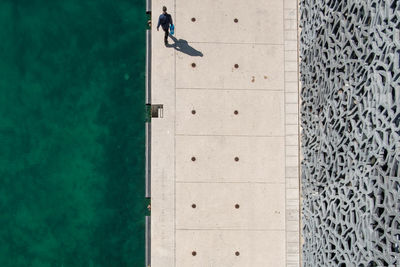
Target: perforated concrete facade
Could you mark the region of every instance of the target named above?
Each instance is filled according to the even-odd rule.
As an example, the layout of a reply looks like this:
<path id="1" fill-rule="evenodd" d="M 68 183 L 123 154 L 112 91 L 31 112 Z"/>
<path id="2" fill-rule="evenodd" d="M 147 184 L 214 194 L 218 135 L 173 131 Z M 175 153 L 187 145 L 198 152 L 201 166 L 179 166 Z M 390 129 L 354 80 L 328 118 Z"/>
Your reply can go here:
<path id="1" fill-rule="evenodd" d="M 253 0 L 244 2 L 237 0 L 152 0 L 152 81 L 151 104 L 163 104 L 163 118 L 153 118 L 151 125 L 151 199 L 152 203 L 151 232 L 151 266 L 159 267 L 256 266 L 300 266 L 299 213 L 299 172 L 297 42 L 297 2 L 290 0 Z M 163 5 L 167 6 L 176 26 L 175 43 L 170 38 L 170 48 L 163 45 L 163 32 L 157 32 L 155 26 Z"/>
<path id="2" fill-rule="evenodd" d="M 301 1 L 301 56 L 302 100 L 301 113 L 303 161 L 302 165 L 303 213 L 303 230 L 304 234 L 303 259 L 304 266 L 369 266 L 400 266 L 400 171 L 399 167 L 400 155 L 400 39 L 400 2 L 395 0 L 337 1 L 307 1 Z"/>

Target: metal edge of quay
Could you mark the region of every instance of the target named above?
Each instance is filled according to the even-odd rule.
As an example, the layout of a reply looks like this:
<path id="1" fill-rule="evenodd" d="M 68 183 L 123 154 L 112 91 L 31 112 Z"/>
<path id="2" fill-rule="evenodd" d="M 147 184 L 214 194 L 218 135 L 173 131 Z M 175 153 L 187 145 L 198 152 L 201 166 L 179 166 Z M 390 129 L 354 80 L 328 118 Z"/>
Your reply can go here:
<path id="1" fill-rule="evenodd" d="M 151 195 L 151 186 L 150 182 L 151 176 L 151 116 L 148 118 L 146 113 L 145 134 L 145 172 L 146 186 L 145 197 L 150 199 Z M 146 29 L 146 68 L 145 95 L 145 102 L 146 106 L 151 106 L 151 25 L 150 29 Z M 151 13 L 151 0 L 146 0 L 146 13 L 149 14 Z"/>
<path id="2" fill-rule="evenodd" d="M 146 122 L 145 125 L 145 139 L 146 137 L 145 144 L 146 148 L 145 149 L 145 184 L 146 188 L 145 189 L 145 198 L 151 198 L 151 122 Z"/>
<path id="3" fill-rule="evenodd" d="M 151 216 L 146 216 L 145 219 L 145 236 L 146 234 L 145 243 L 145 265 L 146 267 L 150 267 L 151 265 Z"/>
<path id="4" fill-rule="evenodd" d="M 151 29 L 147 29 L 146 32 L 146 104 L 149 105 L 151 104 Z"/>
<path id="5" fill-rule="evenodd" d="M 145 198 L 150 199 L 151 197 L 151 116 L 145 124 L 145 163 Z M 145 82 L 146 86 L 145 91 L 146 89 L 145 104 L 147 105 L 151 105 L 151 25 L 149 23 L 150 29 L 146 29 L 146 80 Z M 151 216 L 145 216 L 145 267 L 151 267 Z M 151 0 L 146 0 L 146 14 L 151 15 Z"/>
<path id="6" fill-rule="evenodd" d="M 151 13 L 151 0 L 146 0 L 146 13 L 149 14 Z"/>

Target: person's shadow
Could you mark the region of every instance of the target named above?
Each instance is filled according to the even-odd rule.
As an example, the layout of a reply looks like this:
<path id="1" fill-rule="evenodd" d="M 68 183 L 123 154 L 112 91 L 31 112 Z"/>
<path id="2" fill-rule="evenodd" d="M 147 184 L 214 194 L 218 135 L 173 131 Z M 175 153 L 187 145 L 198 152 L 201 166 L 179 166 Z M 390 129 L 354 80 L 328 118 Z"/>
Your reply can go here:
<path id="1" fill-rule="evenodd" d="M 195 56 L 203 57 L 203 53 L 190 46 L 187 41 L 183 39 L 179 39 L 179 40 L 170 34 L 169 37 L 175 42 L 172 44 L 168 44 L 167 47 L 172 47 L 176 50 L 180 52 L 184 53 L 190 56 L 197 57 Z"/>

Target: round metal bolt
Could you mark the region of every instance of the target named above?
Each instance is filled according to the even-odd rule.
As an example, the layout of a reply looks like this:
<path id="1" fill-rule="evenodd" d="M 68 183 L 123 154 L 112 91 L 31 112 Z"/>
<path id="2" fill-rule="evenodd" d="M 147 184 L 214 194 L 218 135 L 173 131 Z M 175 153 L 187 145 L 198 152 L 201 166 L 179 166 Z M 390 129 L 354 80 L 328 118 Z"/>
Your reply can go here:
<path id="1" fill-rule="evenodd" d="M 194 116 L 196 114 L 196 110 L 192 110 L 191 112 Z"/>
<path id="2" fill-rule="evenodd" d="M 240 65 L 236 64 L 234 66 L 236 69 L 240 67 L 238 66 Z"/>
<path id="3" fill-rule="evenodd" d="M 240 254 L 239 250 L 238 252 L 237 250 L 235 253 L 236 256 L 239 256 Z"/>
<path id="4" fill-rule="evenodd" d="M 236 17 L 234 20 L 235 23 L 238 23 L 238 19 Z"/>
<path id="5" fill-rule="evenodd" d="M 194 69 L 196 67 L 196 63 L 192 63 L 191 65 Z"/>
<path id="6" fill-rule="evenodd" d="M 234 113 L 234 115 L 238 115 L 239 114 L 238 110 L 235 110 Z"/>
<path id="7" fill-rule="evenodd" d="M 196 21 L 196 18 L 194 17 L 192 17 L 191 21 L 194 22 Z"/>
<path id="8" fill-rule="evenodd" d="M 192 256 L 196 256 L 197 254 L 197 252 L 196 251 L 192 251 Z"/>
<path id="9" fill-rule="evenodd" d="M 192 157 L 191 159 L 193 162 L 196 161 L 196 157 Z"/>
<path id="10" fill-rule="evenodd" d="M 238 209 L 240 208 L 240 205 L 239 204 L 235 204 L 235 208 Z"/>
<path id="11" fill-rule="evenodd" d="M 196 204 L 192 204 L 192 208 L 195 209 L 197 207 Z"/>
<path id="12" fill-rule="evenodd" d="M 234 159 L 237 163 L 239 161 L 239 157 L 235 157 Z"/>

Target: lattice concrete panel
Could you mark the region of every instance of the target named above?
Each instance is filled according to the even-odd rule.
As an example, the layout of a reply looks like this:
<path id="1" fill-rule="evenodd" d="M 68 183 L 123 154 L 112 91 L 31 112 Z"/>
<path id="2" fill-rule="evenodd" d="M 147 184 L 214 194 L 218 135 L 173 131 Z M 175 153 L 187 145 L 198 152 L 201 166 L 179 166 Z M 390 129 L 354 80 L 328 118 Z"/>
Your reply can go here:
<path id="1" fill-rule="evenodd" d="M 399 168 L 400 150 L 400 78 L 399 65 L 400 43 L 399 39 L 400 19 L 400 1 L 396 0 L 329 0 L 301 0 L 300 4 L 301 46 L 301 100 L 302 151 L 303 237 L 303 266 L 400 266 L 400 172 Z"/>

